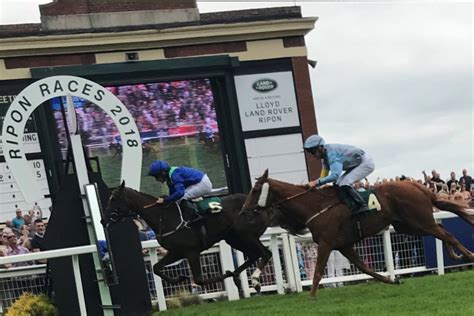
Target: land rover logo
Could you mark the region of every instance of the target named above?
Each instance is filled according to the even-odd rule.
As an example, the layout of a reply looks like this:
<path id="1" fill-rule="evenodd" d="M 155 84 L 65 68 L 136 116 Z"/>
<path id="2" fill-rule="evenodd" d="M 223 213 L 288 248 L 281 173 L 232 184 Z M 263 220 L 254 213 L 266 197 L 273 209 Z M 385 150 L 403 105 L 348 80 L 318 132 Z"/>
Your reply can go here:
<path id="1" fill-rule="evenodd" d="M 255 91 L 262 92 L 268 92 L 273 90 L 277 88 L 277 83 L 275 80 L 271 79 L 259 79 L 261 80 L 257 80 L 252 86 L 252 87 Z"/>

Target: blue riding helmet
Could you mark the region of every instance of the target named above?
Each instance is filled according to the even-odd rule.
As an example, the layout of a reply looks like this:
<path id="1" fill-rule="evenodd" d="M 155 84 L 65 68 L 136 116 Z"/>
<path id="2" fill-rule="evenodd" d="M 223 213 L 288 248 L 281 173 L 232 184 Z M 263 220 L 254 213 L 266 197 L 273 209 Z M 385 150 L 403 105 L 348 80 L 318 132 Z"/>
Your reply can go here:
<path id="1" fill-rule="evenodd" d="M 321 136 L 315 134 L 310 136 L 309 136 L 305 141 L 303 148 L 307 149 L 314 148 L 318 146 L 323 146 L 325 145 L 325 141 L 324 140 Z"/>
<path id="2" fill-rule="evenodd" d="M 149 172 L 148 176 L 157 176 L 161 174 L 163 170 L 164 171 L 168 171 L 170 167 L 168 163 L 165 161 L 160 160 L 156 160 L 150 165 Z"/>

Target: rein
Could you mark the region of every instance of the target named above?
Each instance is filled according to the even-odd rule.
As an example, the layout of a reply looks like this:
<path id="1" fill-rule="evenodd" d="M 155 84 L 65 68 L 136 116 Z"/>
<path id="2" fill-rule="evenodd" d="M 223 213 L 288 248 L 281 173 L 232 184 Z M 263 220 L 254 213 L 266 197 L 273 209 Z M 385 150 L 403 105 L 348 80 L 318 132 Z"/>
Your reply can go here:
<path id="1" fill-rule="evenodd" d="M 324 213 L 336 205 L 340 203 L 338 202 L 336 202 L 324 208 L 316 213 L 312 216 L 305 222 L 305 226 L 306 226 L 313 220 L 318 216 Z"/>
<path id="2" fill-rule="evenodd" d="M 297 194 L 291 196 L 279 201 L 275 202 L 274 202 L 265 208 L 270 208 L 288 201 L 300 196 L 301 196 L 313 190 L 313 188 L 309 188 L 303 192 L 301 192 Z"/>
<path id="3" fill-rule="evenodd" d="M 188 223 L 188 221 L 184 220 L 181 208 L 179 204 L 180 203 L 174 202 L 176 205 L 178 209 L 180 219 L 180 223 L 176 226 L 174 230 L 164 233 L 163 234 L 161 228 L 160 231 L 160 235 L 159 233 L 160 238 L 169 236 L 175 233 L 183 227 L 189 228 Z M 141 210 L 145 210 L 156 206 L 160 203 L 155 202 L 144 206 Z M 162 220 L 162 216 L 160 214 L 160 226 L 162 226 L 161 224 Z"/>

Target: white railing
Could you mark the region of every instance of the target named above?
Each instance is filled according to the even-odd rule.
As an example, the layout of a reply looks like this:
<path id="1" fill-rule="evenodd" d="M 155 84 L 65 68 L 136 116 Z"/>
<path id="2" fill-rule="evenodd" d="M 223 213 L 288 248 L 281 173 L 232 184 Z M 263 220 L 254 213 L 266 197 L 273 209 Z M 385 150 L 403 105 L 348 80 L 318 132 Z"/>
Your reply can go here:
<path id="1" fill-rule="evenodd" d="M 5 265 L 38 260 L 66 257 L 71 257 L 72 261 L 76 288 L 81 315 L 86 315 L 86 308 L 84 294 L 82 285 L 81 274 L 79 266 L 79 255 L 93 253 L 97 251 L 97 247 L 94 245 L 90 245 L 86 246 L 83 246 L 40 252 L 31 253 L 22 255 L 4 257 L 0 257 L 0 265 Z M 3 278 L 11 276 L 6 271 L 2 271 L 0 278 Z"/>
<path id="2" fill-rule="evenodd" d="M 261 275 L 262 292 L 276 292 L 283 295 L 286 289 L 293 291 L 302 291 L 304 286 L 311 286 L 317 246 L 313 242 L 309 233 L 302 236 L 292 236 L 280 228 L 269 228 L 262 237 L 262 243 L 272 251 L 272 258 Z M 364 261 L 379 273 L 393 279 L 398 275 L 415 273 L 432 270 L 427 268 L 424 261 L 423 246 L 420 237 L 406 242 L 407 236 L 395 233 L 392 227 L 373 237 L 369 237 L 355 246 Z M 151 267 L 160 259 L 156 251 L 159 246 L 156 240 L 142 242 L 142 247 L 149 250 L 149 254 L 145 258 L 145 266 L 149 280 L 150 296 L 153 303 L 157 304 L 160 310 L 166 310 L 166 299 L 177 295 L 180 290 L 194 291 L 191 281 L 182 285 L 174 286 L 166 283 L 153 273 Z M 244 255 L 237 251 L 233 253 L 231 247 L 222 241 L 201 254 L 201 261 L 203 276 L 207 278 L 235 269 L 234 261 L 238 266 L 244 262 Z M 91 253 L 96 251 L 96 245 L 87 246 L 8 257 L 0 257 L 0 265 L 51 258 L 71 256 L 73 261 L 77 292 L 80 304 L 84 304 L 84 299 L 80 277 L 80 271 L 77 264 L 77 256 L 84 253 Z M 218 284 L 201 287 L 198 294 L 204 299 L 210 299 L 225 296 L 230 300 L 239 299 L 239 295 L 231 277 Z M 344 275 L 330 277 L 327 271 L 320 284 L 338 283 L 372 279 L 367 275 L 361 273 L 351 265 Z M 27 274 L 39 274 L 45 270 L 43 266 L 39 268 L 23 267 L 19 268 L 1 269 L 0 279 L 23 276 Z M 245 298 L 256 292 L 250 285 L 250 275 L 255 266 L 241 273 L 242 293 Z M 185 260 L 164 268 L 165 273 L 176 273 L 192 276 Z M 444 261 L 441 241 L 436 240 L 437 268 L 438 274 L 444 274 Z M 444 219 L 457 217 L 452 213 L 441 211 L 434 214 L 435 219 L 440 222 Z M 397 258 L 396 253 L 405 253 L 405 258 Z"/>

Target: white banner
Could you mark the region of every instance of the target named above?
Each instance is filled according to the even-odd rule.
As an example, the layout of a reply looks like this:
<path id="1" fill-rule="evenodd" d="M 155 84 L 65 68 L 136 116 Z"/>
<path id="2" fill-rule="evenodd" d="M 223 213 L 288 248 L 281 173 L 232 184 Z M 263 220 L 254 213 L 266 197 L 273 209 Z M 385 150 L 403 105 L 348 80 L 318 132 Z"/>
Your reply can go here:
<path id="1" fill-rule="evenodd" d="M 284 72 L 257 74 L 236 76 L 235 81 L 239 110 L 242 126 L 242 131 L 249 131 L 290 127 L 300 126 L 293 77 L 291 71 Z"/>

